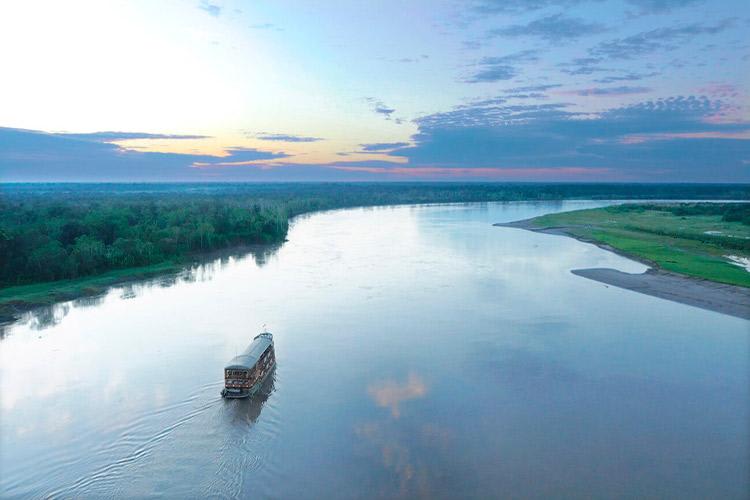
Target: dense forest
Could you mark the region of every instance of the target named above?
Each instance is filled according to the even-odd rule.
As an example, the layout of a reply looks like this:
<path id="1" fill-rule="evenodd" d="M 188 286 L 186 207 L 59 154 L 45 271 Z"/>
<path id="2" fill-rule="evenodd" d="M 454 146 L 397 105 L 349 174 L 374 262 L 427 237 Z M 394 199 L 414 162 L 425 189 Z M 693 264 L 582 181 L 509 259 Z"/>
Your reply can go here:
<path id="1" fill-rule="evenodd" d="M 109 270 L 180 261 L 198 253 L 237 245 L 280 242 L 286 237 L 290 217 L 311 211 L 345 207 L 413 203 L 585 199 L 749 199 L 750 187 L 733 185 L 521 184 L 454 184 L 442 183 L 364 184 L 5 184 L 0 187 L 0 287 L 89 276 Z M 725 214 L 747 223 L 747 210 Z"/>

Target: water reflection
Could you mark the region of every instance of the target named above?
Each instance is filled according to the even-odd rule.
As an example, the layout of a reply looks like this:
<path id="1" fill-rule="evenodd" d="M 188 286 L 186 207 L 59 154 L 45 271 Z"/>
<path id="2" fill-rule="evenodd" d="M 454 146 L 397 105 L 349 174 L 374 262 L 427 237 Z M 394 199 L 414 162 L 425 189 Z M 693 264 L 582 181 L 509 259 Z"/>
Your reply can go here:
<path id="1" fill-rule="evenodd" d="M 389 380 L 377 382 L 369 386 L 368 392 L 378 406 L 382 407 L 389 408 L 393 417 L 398 419 L 401 413 L 399 406 L 402 402 L 424 397 L 427 393 L 427 387 L 422 378 L 412 372 L 403 384 L 393 380 Z"/>
<path id="2" fill-rule="evenodd" d="M 95 295 L 82 297 L 74 300 L 72 304 L 75 308 L 91 307 L 98 306 L 104 303 L 105 295 L 101 294 L 102 295 Z"/>
<path id="3" fill-rule="evenodd" d="M 233 424 L 246 427 L 254 424 L 259 418 L 264 406 L 274 391 L 277 367 L 274 367 L 256 394 L 249 398 L 235 399 L 226 399 L 225 402 L 230 408 Z"/>
<path id="4" fill-rule="evenodd" d="M 33 330 L 41 330 L 56 325 L 67 315 L 71 308 L 72 303 L 65 303 L 61 304 L 56 304 L 39 308 L 28 315 L 28 320 L 29 327 Z"/>
<path id="5" fill-rule="evenodd" d="M 168 288 L 181 284 L 206 282 L 212 280 L 215 275 L 234 263 L 241 262 L 249 258 L 259 267 L 266 265 L 279 250 L 283 244 L 245 246 L 214 252 L 189 265 L 177 272 L 169 273 L 153 278 L 121 284 L 115 284 L 100 292 L 65 302 L 38 307 L 20 314 L 16 321 L 0 325 L 0 340 L 6 335 L 12 325 L 16 326 L 26 324 L 33 330 L 43 330 L 57 325 L 75 308 L 83 308 L 100 306 L 110 298 L 116 297 L 121 300 L 134 299 L 147 290 L 154 288 Z"/>
<path id="6" fill-rule="evenodd" d="M 382 469 L 385 478 L 373 488 L 374 496 L 389 498 L 428 498 L 445 495 L 449 488 L 453 490 L 464 481 L 450 471 L 451 447 L 455 445 L 453 432 L 446 426 L 411 413 L 403 414 L 401 406 L 405 403 L 411 404 L 428 396 L 428 387 L 423 378 L 411 372 L 405 381 L 386 380 L 373 383 L 366 390 L 377 407 L 389 408 L 390 414 L 379 420 L 371 420 L 354 426 L 354 435 L 362 441 L 360 453 L 373 463 L 370 467 L 374 470 Z"/>
<path id="7" fill-rule="evenodd" d="M 495 227 L 491 223 L 529 217 L 558 208 L 584 208 L 578 203 L 376 208 L 315 214 L 294 224 L 284 247 L 258 259 L 228 256 L 178 279 L 120 286 L 94 307 L 66 304 L 46 316 L 44 332 L 18 322 L 0 343 L 0 497 L 140 497 L 321 498 L 388 497 L 637 498 L 657 494 L 664 497 L 742 498 L 747 496 L 750 344 L 746 321 L 598 284 L 571 274 L 570 268 L 609 267 L 637 272 L 643 265 L 568 238 Z M 271 397 L 228 401 L 219 398 L 224 364 L 254 336 L 265 322 L 273 332 L 279 367 L 270 383 Z"/>

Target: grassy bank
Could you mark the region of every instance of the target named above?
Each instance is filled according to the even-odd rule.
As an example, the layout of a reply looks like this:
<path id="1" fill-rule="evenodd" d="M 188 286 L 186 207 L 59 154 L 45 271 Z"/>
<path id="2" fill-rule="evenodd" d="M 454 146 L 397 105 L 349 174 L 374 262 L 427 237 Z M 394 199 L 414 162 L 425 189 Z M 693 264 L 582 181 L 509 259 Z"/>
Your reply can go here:
<path id="1" fill-rule="evenodd" d="M 577 238 L 608 246 L 617 251 L 665 270 L 703 279 L 746 287 L 750 287 L 750 272 L 732 263 L 728 256 L 750 258 L 750 226 L 743 217 L 750 207 L 734 204 L 651 205 L 625 205 L 545 215 L 528 221 L 531 227 L 539 229 L 557 228 Z"/>
<path id="2" fill-rule="evenodd" d="M 81 278 L 14 286 L 0 289 L 0 322 L 11 320 L 21 312 L 28 309 L 82 297 L 101 294 L 111 286 L 122 283 L 149 278 L 181 270 L 183 266 L 177 263 L 169 262 L 163 262 L 158 264 L 109 271 L 95 276 Z"/>

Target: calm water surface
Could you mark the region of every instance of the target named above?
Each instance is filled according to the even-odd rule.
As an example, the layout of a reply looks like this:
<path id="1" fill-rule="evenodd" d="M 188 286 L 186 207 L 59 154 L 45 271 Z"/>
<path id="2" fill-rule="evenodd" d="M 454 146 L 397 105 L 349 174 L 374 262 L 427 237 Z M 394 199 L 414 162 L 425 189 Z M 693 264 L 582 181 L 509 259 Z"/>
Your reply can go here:
<path id="1" fill-rule="evenodd" d="M 746 321 L 606 286 L 571 274 L 571 268 L 610 267 L 638 273 L 644 266 L 568 238 L 495 227 L 493 223 L 597 204 L 572 202 L 397 207 L 335 211 L 298 219 L 283 247 L 254 256 L 230 257 L 194 269 L 179 278 L 114 289 L 105 297 L 63 304 L 7 327 L 0 342 L 0 494 L 8 496 L 119 497 L 162 495 L 175 498 L 217 497 L 565 497 L 744 498 L 750 486 L 750 332 Z M 247 402 L 219 398 L 224 363 L 245 347 L 265 322 L 275 336 L 278 367 L 265 396 Z"/>

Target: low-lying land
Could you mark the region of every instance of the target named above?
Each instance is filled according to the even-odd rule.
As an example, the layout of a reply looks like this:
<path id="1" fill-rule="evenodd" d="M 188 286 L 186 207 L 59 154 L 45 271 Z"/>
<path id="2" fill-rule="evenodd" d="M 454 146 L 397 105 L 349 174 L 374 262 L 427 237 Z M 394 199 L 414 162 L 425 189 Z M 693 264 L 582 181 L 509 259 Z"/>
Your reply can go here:
<path id="1" fill-rule="evenodd" d="M 181 270 L 183 266 L 169 262 L 165 262 L 159 264 L 108 271 L 94 276 L 74 279 L 23 285 L 0 289 L 0 323 L 13 319 L 17 313 L 32 307 L 48 305 L 81 297 L 101 294 L 113 285 L 135 280 L 141 280 Z"/>
<path id="2" fill-rule="evenodd" d="M 243 245 L 278 244 L 286 239 L 290 218 L 303 213 L 336 208 L 412 203 L 423 203 L 582 199 L 653 198 L 750 198 L 750 186 L 724 185 L 490 184 L 409 183 L 361 184 L 0 184 L 0 317 L 7 318 L 33 306 L 98 293 L 111 284 L 177 270 L 205 253 Z"/>
<path id="3" fill-rule="evenodd" d="M 655 269 L 650 269 L 640 274 L 632 274 L 613 269 L 601 268 L 571 270 L 574 274 L 606 284 L 681 303 L 750 320 L 750 289 L 706 280 L 700 280 L 689 278 L 676 274 Z"/>
<path id="4" fill-rule="evenodd" d="M 676 204 L 628 204 L 601 208 L 551 214 L 524 221 L 500 225 L 571 236 L 640 261 L 652 267 L 652 271 L 639 275 L 634 275 L 612 270 L 598 269 L 576 270 L 575 274 L 617 286 L 750 319 L 750 203 L 680 203 Z M 725 285 L 712 287 L 709 283 L 699 284 L 698 279 Z"/>

